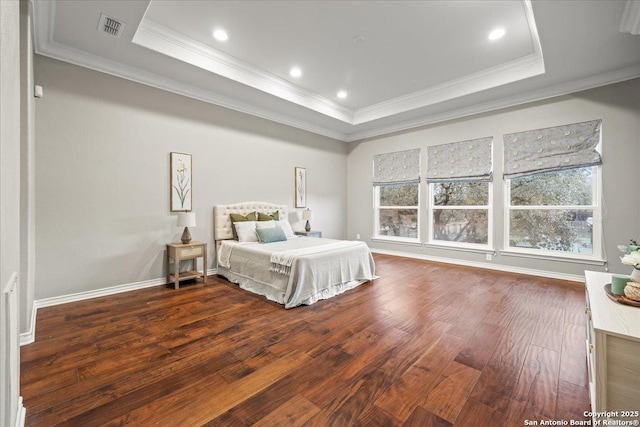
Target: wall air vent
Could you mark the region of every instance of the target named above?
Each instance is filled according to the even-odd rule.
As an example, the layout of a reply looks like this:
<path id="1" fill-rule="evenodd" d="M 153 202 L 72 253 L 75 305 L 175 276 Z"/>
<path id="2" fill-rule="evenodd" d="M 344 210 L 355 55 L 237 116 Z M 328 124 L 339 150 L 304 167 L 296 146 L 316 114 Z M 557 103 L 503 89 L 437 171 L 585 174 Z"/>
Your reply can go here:
<path id="1" fill-rule="evenodd" d="M 124 28 L 126 24 L 123 22 L 114 18 L 108 16 L 102 13 L 99 20 L 98 31 L 102 32 L 115 37 L 118 38 L 120 37 Z"/>

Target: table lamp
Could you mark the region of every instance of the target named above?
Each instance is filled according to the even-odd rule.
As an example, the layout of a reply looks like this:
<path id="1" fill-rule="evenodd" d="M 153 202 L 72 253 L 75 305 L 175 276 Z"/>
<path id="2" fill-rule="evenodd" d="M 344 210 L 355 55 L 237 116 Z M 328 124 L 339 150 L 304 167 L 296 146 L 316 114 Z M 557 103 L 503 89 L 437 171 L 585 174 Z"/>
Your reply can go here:
<path id="1" fill-rule="evenodd" d="M 184 227 L 183 233 L 181 237 L 182 244 L 188 244 L 192 239 L 190 232 L 188 227 L 196 227 L 196 218 L 194 212 L 183 212 L 178 214 L 177 225 L 179 227 Z"/>
<path id="2" fill-rule="evenodd" d="M 307 221 L 306 222 L 305 230 L 308 232 L 312 229 L 311 228 L 309 221 L 311 218 L 311 212 L 308 208 L 305 210 L 303 210 L 302 215 L 302 219 Z"/>

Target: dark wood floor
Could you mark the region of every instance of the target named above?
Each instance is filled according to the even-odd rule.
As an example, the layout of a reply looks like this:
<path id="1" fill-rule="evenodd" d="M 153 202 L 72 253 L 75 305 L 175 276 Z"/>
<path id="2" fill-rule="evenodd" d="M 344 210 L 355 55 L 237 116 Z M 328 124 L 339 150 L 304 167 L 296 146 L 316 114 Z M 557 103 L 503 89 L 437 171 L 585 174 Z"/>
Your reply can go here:
<path id="1" fill-rule="evenodd" d="M 242 290 L 220 278 L 210 277 L 207 285 L 196 283 L 176 290 L 162 286 L 38 310 L 36 342 L 21 348 L 21 381 L 28 426 L 158 425 L 167 426 L 270 426 L 293 425 L 316 426 L 524 426 L 524 420 L 584 420 L 583 412 L 589 410 L 585 354 L 584 297 L 583 284 L 401 258 L 375 255 L 379 280 L 317 304 L 288 310 Z"/>

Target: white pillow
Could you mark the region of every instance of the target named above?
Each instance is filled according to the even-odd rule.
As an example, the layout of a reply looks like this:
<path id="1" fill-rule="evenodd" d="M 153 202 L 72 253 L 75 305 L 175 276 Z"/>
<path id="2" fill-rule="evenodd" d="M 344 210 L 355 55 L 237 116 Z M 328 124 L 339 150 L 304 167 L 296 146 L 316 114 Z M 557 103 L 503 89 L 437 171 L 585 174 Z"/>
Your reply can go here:
<path id="1" fill-rule="evenodd" d="M 276 224 L 277 223 L 273 220 L 270 220 L 266 221 L 260 221 L 256 222 L 256 227 L 254 228 L 258 229 L 275 228 Z"/>
<path id="2" fill-rule="evenodd" d="M 256 221 L 243 221 L 235 223 L 236 230 L 238 237 L 238 242 L 258 242 L 258 237 L 256 233 Z"/>
<path id="3" fill-rule="evenodd" d="M 283 220 L 279 220 L 277 223 L 283 230 L 285 234 L 288 239 L 294 237 L 295 237 L 295 235 L 289 222 L 285 219 Z"/>

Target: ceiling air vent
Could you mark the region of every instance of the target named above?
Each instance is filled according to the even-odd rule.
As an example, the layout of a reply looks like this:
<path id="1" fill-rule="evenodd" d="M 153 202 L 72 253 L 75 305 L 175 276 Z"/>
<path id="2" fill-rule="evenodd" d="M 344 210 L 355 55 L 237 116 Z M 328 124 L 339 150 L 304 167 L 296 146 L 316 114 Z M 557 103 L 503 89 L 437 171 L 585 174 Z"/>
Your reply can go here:
<path id="1" fill-rule="evenodd" d="M 98 31 L 103 32 L 109 35 L 119 38 L 126 24 L 125 23 L 114 18 L 108 16 L 102 13 L 100 19 L 98 27 Z"/>

